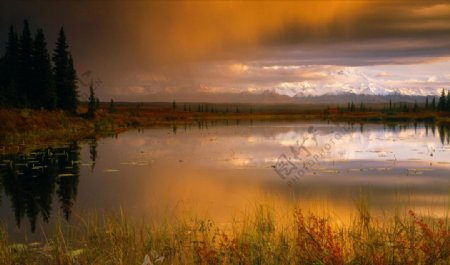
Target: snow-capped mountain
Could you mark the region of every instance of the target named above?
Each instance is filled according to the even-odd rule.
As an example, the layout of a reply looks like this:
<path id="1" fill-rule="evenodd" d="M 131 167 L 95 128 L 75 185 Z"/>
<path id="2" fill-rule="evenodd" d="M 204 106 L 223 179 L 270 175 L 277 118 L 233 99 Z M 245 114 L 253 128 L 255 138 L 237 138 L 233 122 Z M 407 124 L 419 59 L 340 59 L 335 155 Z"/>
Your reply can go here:
<path id="1" fill-rule="evenodd" d="M 292 82 L 285 82 L 272 89 L 274 93 L 291 97 L 309 97 L 329 95 L 354 94 L 359 95 L 364 95 L 383 96 L 392 95 L 425 96 L 435 94 L 442 88 L 436 89 L 429 87 L 420 88 L 402 87 L 396 87 L 395 81 L 390 83 L 385 80 L 375 77 L 373 77 L 356 67 L 347 67 L 337 71 L 332 71 L 328 73 L 329 79 L 334 81 L 326 82 L 321 82 L 313 83 L 308 81 Z"/>

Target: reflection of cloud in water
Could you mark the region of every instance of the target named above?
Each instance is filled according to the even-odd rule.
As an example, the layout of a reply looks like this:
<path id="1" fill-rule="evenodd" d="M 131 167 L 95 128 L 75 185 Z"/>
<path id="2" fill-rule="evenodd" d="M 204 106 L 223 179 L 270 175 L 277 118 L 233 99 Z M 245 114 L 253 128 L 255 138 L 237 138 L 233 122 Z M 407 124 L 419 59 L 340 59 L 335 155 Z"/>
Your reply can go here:
<path id="1" fill-rule="evenodd" d="M 134 212 L 139 218 L 143 215 L 163 215 L 167 209 L 176 209 L 180 203 L 190 204 L 211 214 L 226 219 L 250 203 L 258 202 L 262 195 L 275 196 L 282 201 L 300 205 L 306 209 L 318 212 L 324 207 L 343 218 L 353 211 L 354 201 L 361 189 L 370 190 L 373 207 L 391 209 L 398 203 L 405 205 L 410 203 L 419 208 L 440 211 L 450 187 L 450 164 L 440 163 L 450 160 L 448 149 L 443 147 L 437 130 L 434 136 L 431 129 L 427 135 L 423 126 L 401 128 L 385 128 L 381 125 L 365 125 L 361 132 L 359 125 L 355 125 L 353 131 L 343 132 L 341 137 L 326 156 L 291 189 L 274 171 L 272 166 L 280 154 L 291 156 L 289 145 L 293 145 L 308 132 L 310 124 L 296 123 L 254 123 L 254 125 L 226 126 L 209 126 L 205 130 L 187 126 L 187 130 L 179 129 L 175 136 L 170 128 L 148 129 L 145 133 L 131 132 L 120 134 L 118 139 L 103 139 L 97 149 L 99 158 L 96 164 L 96 169 L 90 176 L 85 169 L 81 175 L 79 200 L 90 202 L 86 207 L 103 208 L 113 208 L 119 205 Z M 316 152 L 336 134 L 336 125 L 315 123 L 314 127 L 317 131 L 317 147 L 313 141 L 305 144 L 312 152 Z M 114 174 L 106 174 L 102 171 L 109 168 L 118 169 Z M 433 146 L 437 149 L 432 158 L 428 150 Z M 404 199 L 414 194 L 418 195 L 409 202 Z M 137 167 L 139 161 L 148 161 Z M 417 171 L 407 174 L 409 168 Z M 419 161 L 410 160 L 418 157 Z"/>

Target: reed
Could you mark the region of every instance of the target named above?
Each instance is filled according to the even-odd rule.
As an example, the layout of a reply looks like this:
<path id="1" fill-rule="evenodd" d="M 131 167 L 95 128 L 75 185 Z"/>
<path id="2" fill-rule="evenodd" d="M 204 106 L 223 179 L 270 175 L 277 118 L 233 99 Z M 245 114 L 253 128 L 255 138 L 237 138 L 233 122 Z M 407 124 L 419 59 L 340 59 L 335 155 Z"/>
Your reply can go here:
<path id="1" fill-rule="evenodd" d="M 390 216 L 375 218 L 364 200 L 359 200 L 356 207 L 357 214 L 350 222 L 342 223 L 330 216 L 320 216 L 294 208 L 289 216 L 284 216 L 273 207 L 266 205 L 258 205 L 251 211 L 241 215 L 232 222 L 225 225 L 216 224 L 213 220 L 206 218 L 198 218 L 187 215 L 164 221 L 147 222 L 139 224 L 130 218 L 122 211 L 101 214 L 95 213 L 79 216 L 74 223 L 68 224 L 62 219 L 58 221 L 51 236 L 41 243 L 32 243 L 16 244 L 9 241 L 4 226 L 0 231 L 0 264 L 7 264 L 249 264 L 450 264 L 450 226 L 448 217 L 421 216 L 413 211 L 397 211 Z"/>

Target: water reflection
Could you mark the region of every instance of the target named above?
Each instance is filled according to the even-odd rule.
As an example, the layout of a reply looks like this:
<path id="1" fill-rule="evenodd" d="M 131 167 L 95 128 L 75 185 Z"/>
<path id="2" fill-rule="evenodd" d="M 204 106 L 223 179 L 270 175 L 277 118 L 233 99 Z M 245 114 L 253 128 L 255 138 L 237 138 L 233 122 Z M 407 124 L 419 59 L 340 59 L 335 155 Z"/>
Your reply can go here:
<path id="1" fill-rule="evenodd" d="M 301 203 L 303 207 L 318 211 L 313 205 L 326 204 L 336 212 L 349 213 L 352 206 L 352 200 L 362 186 L 369 186 L 379 208 L 388 208 L 401 200 L 408 200 L 411 186 L 415 188 L 415 206 L 430 210 L 433 205 L 441 209 L 445 203 L 442 197 L 448 197 L 450 185 L 450 151 L 449 147 L 450 127 L 422 123 L 400 124 L 344 124 L 347 129 L 336 143 L 316 165 L 302 177 L 297 185 L 289 187 L 283 179 L 279 178 L 272 167 L 279 155 L 292 152 L 292 147 L 307 134 L 315 133 L 316 138 L 305 143 L 312 153 L 318 153 L 336 132 L 336 125 L 329 123 L 307 123 L 228 121 L 219 122 L 199 121 L 195 124 L 190 124 L 126 132 L 115 138 L 74 142 L 61 147 L 37 150 L 33 153 L 17 155 L 5 155 L 0 157 L 0 189 L 1 203 L 12 209 L 13 214 L 7 216 L 20 227 L 26 218 L 30 223 L 33 232 L 40 220 L 49 222 L 58 209 L 67 220 L 71 215 L 72 211 L 106 209 L 116 210 L 119 206 L 139 217 L 146 216 L 167 215 L 169 209 L 175 209 L 182 202 L 191 202 L 200 208 L 209 209 L 212 216 L 228 217 L 236 213 L 237 205 L 255 201 L 256 193 L 277 194 L 285 201 Z"/>
<path id="2" fill-rule="evenodd" d="M 31 227 L 31 231 L 35 231 L 38 217 L 40 214 L 44 222 L 48 222 L 52 211 L 52 201 L 55 194 L 58 199 L 60 207 L 66 219 L 68 220 L 77 196 L 77 190 L 79 179 L 80 157 L 79 146 L 77 142 L 72 142 L 66 146 L 57 148 L 52 148 L 37 150 L 29 154 L 11 155 L 5 155 L 1 156 L 0 179 L 7 200 L 9 198 L 17 226 L 20 227 L 25 217 L 29 220 Z"/>

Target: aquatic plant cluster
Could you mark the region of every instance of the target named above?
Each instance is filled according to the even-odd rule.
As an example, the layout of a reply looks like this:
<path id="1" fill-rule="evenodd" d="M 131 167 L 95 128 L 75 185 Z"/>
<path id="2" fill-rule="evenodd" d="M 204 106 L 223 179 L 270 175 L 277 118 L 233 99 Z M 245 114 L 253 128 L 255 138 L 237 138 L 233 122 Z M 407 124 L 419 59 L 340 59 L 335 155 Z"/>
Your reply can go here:
<path id="1" fill-rule="evenodd" d="M 5 199 L 9 200 L 15 217 L 16 225 L 20 228 L 23 223 L 23 219 L 28 219 L 32 233 L 35 231 L 39 215 L 41 216 L 44 222 L 49 222 L 52 212 L 52 203 L 55 193 L 59 202 L 61 211 L 65 219 L 68 220 L 72 212 L 72 207 L 76 199 L 78 188 L 80 165 L 81 167 L 79 147 L 76 141 L 63 146 L 36 150 L 30 153 L 18 155 L 4 155 L 0 156 L 0 193 L 4 189 Z M 95 166 L 95 161 L 88 166 Z"/>
<path id="2" fill-rule="evenodd" d="M 366 203 L 362 201 L 357 204 L 358 215 L 349 223 L 342 224 L 335 218 L 306 214 L 300 209 L 295 209 L 289 217 L 282 218 L 271 207 L 259 205 L 249 214 L 227 226 L 216 225 L 214 221 L 206 218 L 202 219 L 186 216 L 177 218 L 171 221 L 148 223 L 138 225 L 127 218 L 123 212 L 101 215 L 92 215 L 83 218 L 78 217 L 77 224 L 66 227 L 61 221 L 55 228 L 55 234 L 44 243 L 10 243 L 5 230 L 0 230 L 0 263 L 5 264 L 448 264 L 450 260 L 450 230 L 448 218 L 423 217 L 412 211 L 376 219 L 372 216 Z"/>

